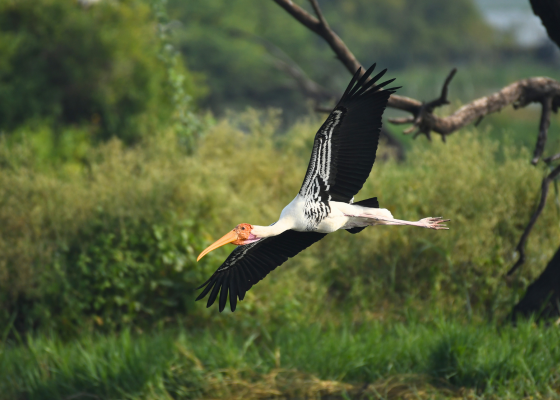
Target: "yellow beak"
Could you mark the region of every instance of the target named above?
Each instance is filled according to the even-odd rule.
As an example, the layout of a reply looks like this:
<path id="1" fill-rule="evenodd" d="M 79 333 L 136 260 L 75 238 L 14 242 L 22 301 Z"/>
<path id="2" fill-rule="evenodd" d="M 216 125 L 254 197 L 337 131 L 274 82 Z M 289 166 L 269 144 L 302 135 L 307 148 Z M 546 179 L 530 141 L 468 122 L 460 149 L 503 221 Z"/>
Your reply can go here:
<path id="1" fill-rule="evenodd" d="M 197 262 L 203 257 L 210 252 L 226 244 L 236 241 L 238 238 L 237 232 L 233 231 L 228 232 L 228 233 L 218 240 L 211 245 L 202 252 L 200 254 L 197 259 Z"/>

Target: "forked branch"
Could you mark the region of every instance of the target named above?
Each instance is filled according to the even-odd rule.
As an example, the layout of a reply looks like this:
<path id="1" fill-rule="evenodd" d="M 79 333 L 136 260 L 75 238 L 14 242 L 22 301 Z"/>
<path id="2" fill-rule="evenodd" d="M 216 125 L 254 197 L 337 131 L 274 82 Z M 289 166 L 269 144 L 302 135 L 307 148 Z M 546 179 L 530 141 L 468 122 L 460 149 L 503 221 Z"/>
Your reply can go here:
<path id="1" fill-rule="evenodd" d="M 407 118 L 399 118 L 389 119 L 389 121 L 395 124 L 400 124 L 413 123 L 413 125 L 403 131 L 404 135 L 416 131 L 414 138 L 415 138 L 421 134 L 427 135 L 426 136 L 430 141 L 431 139 L 430 133 L 432 129 L 425 121 L 428 121 L 436 108 L 450 103 L 449 102 L 447 97 L 449 84 L 456 73 L 457 69 L 453 68 L 448 75 L 443 85 L 441 93 L 439 97 L 429 102 L 422 104 L 418 111 L 416 116 Z M 442 134 L 442 139 L 445 143 L 445 134 Z"/>

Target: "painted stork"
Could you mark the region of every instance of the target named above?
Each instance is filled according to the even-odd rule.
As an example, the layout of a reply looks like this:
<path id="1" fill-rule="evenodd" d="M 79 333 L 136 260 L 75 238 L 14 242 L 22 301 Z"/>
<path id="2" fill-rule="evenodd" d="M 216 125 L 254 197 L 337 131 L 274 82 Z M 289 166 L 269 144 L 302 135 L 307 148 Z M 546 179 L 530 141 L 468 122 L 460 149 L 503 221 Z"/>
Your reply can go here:
<path id="1" fill-rule="evenodd" d="M 375 84 L 385 73 L 386 69 L 367 81 L 375 67 L 375 63 L 360 79 L 360 69 L 356 72 L 337 105 L 328 117 L 315 136 L 310 162 L 301 189 L 292 202 L 283 209 L 278 221 L 269 226 L 260 226 L 242 223 L 207 248 L 198 256 L 197 261 L 211 251 L 228 243 L 238 245 L 211 277 L 197 289 L 204 288 L 196 300 L 202 299 L 209 293 L 207 307 L 211 306 L 219 295 L 219 312 L 226 307 L 228 292 L 231 310 L 236 311 L 237 299 L 242 300 L 249 289 L 273 270 L 331 232 L 344 229 L 353 234 L 360 232 L 367 226 L 380 225 L 408 225 L 439 230 L 448 228 L 442 223 L 448 221 L 440 217 L 428 217 L 415 222 L 395 219 L 387 209 L 380 209 L 376 197 L 353 203 L 353 197 L 362 187 L 370 173 L 375 159 L 381 125 L 381 117 L 391 94 L 398 88 L 381 89 L 395 79 Z"/>

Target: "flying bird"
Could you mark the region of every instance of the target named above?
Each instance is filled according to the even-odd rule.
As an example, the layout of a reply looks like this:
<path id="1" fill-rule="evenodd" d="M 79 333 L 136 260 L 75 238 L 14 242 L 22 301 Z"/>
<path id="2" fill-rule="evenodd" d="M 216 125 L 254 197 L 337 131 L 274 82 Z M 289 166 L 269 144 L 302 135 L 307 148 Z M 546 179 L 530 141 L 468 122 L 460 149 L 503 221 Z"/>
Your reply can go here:
<path id="1" fill-rule="evenodd" d="M 241 223 L 198 255 L 197 261 L 211 251 L 228 243 L 238 245 L 211 277 L 197 289 L 204 288 L 196 300 L 200 300 L 209 294 L 207 307 L 211 306 L 219 296 L 219 312 L 224 311 L 229 293 L 230 309 L 235 312 L 237 299 L 243 300 L 247 291 L 274 269 L 330 233 L 342 229 L 354 234 L 371 225 L 408 225 L 439 230 L 447 228 L 442 217 L 428 217 L 415 222 L 395 219 L 387 209 L 380 208 L 376 197 L 356 202 L 352 201 L 369 175 L 375 160 L 381 125 L 381 118 L 390 96 L 398 87 L 382 89 L 395 79 L 375 84 L 386 73 L 386 69 L 368 80 L 375 67 L 375 63 L 360 77 L 361 68 L 356 72 L 337 105 L 315 135 L 311 157 L 303 183 L 298 194 L 282 211 L 278 221 L 269 226 L 261 226 Z"/>

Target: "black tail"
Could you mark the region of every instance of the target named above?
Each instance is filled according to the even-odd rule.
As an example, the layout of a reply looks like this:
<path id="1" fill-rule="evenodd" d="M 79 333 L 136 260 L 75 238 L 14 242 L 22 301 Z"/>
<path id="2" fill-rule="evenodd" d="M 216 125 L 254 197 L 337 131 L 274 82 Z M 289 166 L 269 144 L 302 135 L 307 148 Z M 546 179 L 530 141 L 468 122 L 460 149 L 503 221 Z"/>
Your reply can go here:
<path id="1" fill-rule="evenodd" d="M 379 208 L 379 204 L 376 196 L 372 198 L 353 203 L 353 204 L 371 208 Z M 354 227 L 356 228 L 347 229 L 348 233 L 355 234 L 361 232 L 366 227 Z"/>

